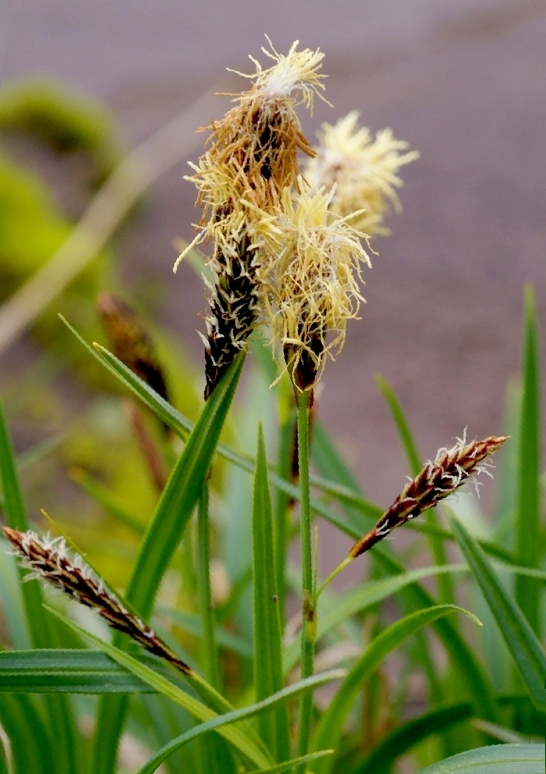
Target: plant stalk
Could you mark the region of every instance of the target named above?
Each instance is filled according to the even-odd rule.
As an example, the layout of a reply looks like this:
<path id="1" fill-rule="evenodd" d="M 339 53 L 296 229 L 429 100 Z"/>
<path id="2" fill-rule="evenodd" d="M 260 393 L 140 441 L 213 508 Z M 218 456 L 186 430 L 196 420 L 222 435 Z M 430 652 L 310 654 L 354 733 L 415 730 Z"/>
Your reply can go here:
<path id="1" fill-rule="evenodd" d="M 309 468 L 310 461 L 309 436 L 309 426 L 312 390 L 299 391 L 296 387 L 298 442 L 300 477 L 300 525 L 302 584 L 302 623 L 301 646 L 301 679 L 314 675 L 314 655 L 316 635 L 316 604 L 314 582 L 312 546 Z M 305 755 L 308 751 L 313 703 L 313 696 L 310 692 L 301 697 L 297 747 L 297 755 Z"/>

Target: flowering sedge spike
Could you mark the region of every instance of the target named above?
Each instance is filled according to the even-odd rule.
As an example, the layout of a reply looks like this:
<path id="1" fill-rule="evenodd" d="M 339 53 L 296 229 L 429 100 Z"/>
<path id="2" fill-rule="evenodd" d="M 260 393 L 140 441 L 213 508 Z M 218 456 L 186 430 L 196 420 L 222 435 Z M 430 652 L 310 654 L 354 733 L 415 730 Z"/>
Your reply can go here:
<path id="1" fill-rule="evenodd" d="M 194 175 L 190 178 L 198 188 L 197 204 L 203 208 L 203 215 L 197 236 L 188 249 L 204 241 L 213 240 L 212 265 L 217 278 L 211 290 L 210 311 L 206 318 L 205 356 L 206 398 L 242 348 L 257 322 L 260 292 L 256 279 L 259 257 L 256 242 L 259 230 L 257 213 L 272 211 L 284 189 L 295 185 L 298 178 L 297 153 L 314 154 L 302 132 L 295 108 L 302 103 L 312 109 L 314 95 L 321 95 L 323 75 L 318 74 L 324 54 L 306 49 L 298 51 L 296 41 L 286 55 L 280 55 L 271 45 L 271 51 L 262 50 L 275 63 L 266 70 L 253 58 L 256 72 L 249 75 L 238 73 L 252 81 L 251 89 L 234 97 L 236 104 L 220 121 L 212 123 L 208 149 L 193 167 Z"/>
<path id="2" fill-rule="evenodd" d="M 348 224 L 347 219 L 338 217 L 329 210 L 333 192 L 326 193 L 323 189 L 313 193 L 303 188 L 294 198 L 287 189 L 283 192 L 275 221 L 270 223 L 264 251 L 267 255 L 259 274 L 264 290 L 265 313 L 271 324 L 273 346 L 280 343 L 287 367 L 297 388 L 301 390 L 311 389 L 322 373 L 326 358 L 341 350 L 344 342 L 347 321 L 357 317 L 363 298 L 358 290 L 362 264 L 371 265 L 362 243 L 365 236 Z"/>
<path id="3" fill-rule="evenodd" d="M 164 399 L 168 400 L 166 383 L 162 367 L 155 354 L 152 342 L 144 324 L 139 315 L 120 298 L 110 293 L 102 293 L 97 300 L 97 305 L 102 322 L 115 356 L 120 360 Z"/>
<path id="4" fill-rule="evenodd" d="M 508 437 L 500 436 L 467 443 L 465 438 L 457 439 L 457 443 L 450 449 L 440 449 L 434 462 L 427 462 L 417 477 L 410 481 L 388 510 L 383 514 L 373 529 L 369 532 L 352 547 L 348 557 L 354 558 L 367 551 L 374 545 L 383 539 L 394 529 L 415 518 L 428 509 L 436 506 L 439 501 L 447 497 L 460 487 L 465 484 L 472 474 L 484 472 L 490 474 L 488 469 L 492 464 L 487 458 L 497 451 Z"/>
<path id="5" fill-rule="evenodd" d="M 24 568 L 32 571 L 24 580 L 35 578 L 46 581 L 86 606 L 95 609 L 109 626 L 128 635 L 151 653 L 164 659 L 185 674 L 192 674 L 191 668 L 177 657 L 162 641 L 150 627 L 128 611 L 95 574 L 78 554 L 74 560 L 69 555 L 63 538 L 42 538 L 32 531 L 22 532 L 3 526 L 3 531 L 7 538 L 14 546 Z"/>
<path id="6" fill-rule="evenodd" d="M 396 139 L 389 128 L 376 133 L 375 140 L 367 128 L 358 126 L 358 111 L 353 111 L 333 125 L 324 123 L 319 134 L 319 145 L 314 147 L 315 155 L 307 161 L 303 174 L 313 190 L 336 187 L 330 206 L 333 212 L 343 217 L 355 214 L 349 221 L 354 227 L 371 235 L 389 233 L 381 224 L 389 203 L 399 212 L 400 204 L 396 189 L 404 185 L 398 173 L 400 167 L 418 158 L 418 151 L 408 151 L 408 143 Z"/>

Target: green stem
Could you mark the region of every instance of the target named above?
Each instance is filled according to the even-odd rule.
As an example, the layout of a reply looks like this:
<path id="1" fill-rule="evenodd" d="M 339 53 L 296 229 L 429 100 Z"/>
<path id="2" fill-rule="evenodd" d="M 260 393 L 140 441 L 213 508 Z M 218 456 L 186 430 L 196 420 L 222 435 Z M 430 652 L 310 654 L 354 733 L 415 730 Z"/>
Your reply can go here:
<path id="1" fill-rule="evenodd" d="M 318 590 L 316 595 L 317 599 L 334 578 L 353 561 L 353 556 L 348 556 L 335 568 L 323 582 L 320 586 Z"/>
<path id="2" fill-rule="evenodd" d="M 301 648 L 301 679 L 311 676 L 314 672 L 314 656 L 316 633 L 316 618 L 311 529 L 310 488 L 309 477 L 309 437 L 310 391 L 296 391 L 299 463 L 300 475 L 300 525 L 302 580 L 302 625 Z M 310 691 L 301 698 L 298 734 L 297 755 L 304 755 L 308 752 L 313 703 L 313 696 Z"/>
<path id="3" fill-rule="evenodd" d="M 212 597 L 210 578 L 210 561 L 209 496 L 208 482 L 204 482 L 198 507 L 197 522 L 198 566 L 197 566 L 199 598 L 203 627 L 203 643 L 202 668 L 210 683 L 217 689 L 220 685 L 220 674 L 218 656 L 218 651 L 215 632 L 216 625 Z"/>
<path id="4" fill-rule="evenodd" d="M 290 525 L 293 506 L 291 496 L 285 492 L 278 490 L 276 498 L 274 528 L 274 556 L 279 604 L 278 606 L 281 618 L 281 630 L 284 630 L 285 622 L 286 568 L 288 543 L 290 539 Z M 293 445 L 295 441 L 295 419 L 293 412 L 285 411 L 280 421 L 277 461 L 277 473 L 285 480 L 292 484 L 291 476 Z"/>

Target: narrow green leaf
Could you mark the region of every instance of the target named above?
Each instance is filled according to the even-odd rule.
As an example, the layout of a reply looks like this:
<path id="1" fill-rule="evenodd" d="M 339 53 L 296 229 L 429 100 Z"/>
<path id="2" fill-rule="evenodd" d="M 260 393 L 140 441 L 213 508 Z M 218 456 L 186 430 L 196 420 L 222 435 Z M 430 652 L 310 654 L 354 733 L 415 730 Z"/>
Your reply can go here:
<path id="1" fill-rule="evenodd" d="M 270 710 L 279 703 L 283 704 L 290 700 L 329 682 L 342 678 L 346 674 L 345 670 L 331 670 L 300 681 L 284 689 L 262 701 L 216 717 L 197 726 L 173 740 L 159 751 L 139 770 L 136 774 L 152 774 L 163 761 L 176 750 L 193 739 L 213 730 L 218 730 L 227 724 L 232 724 L 266 711 Z M 321 750 L 314 754 L 318 758 L 330 752 Z M 264 770 L 271 770 L 270 766 Z M 307 759 L 307 755 L 301 757 Z M 258 771 L 264 771 L 263 767 Z"/>
<path id="2" fill-rule="evenodd" d="M 492 684 L 478 659 L 449 620 L 441 618 L 432 623 L 436 632 L 450 656 L 454 668 L 457 672 L 460 685 L 468 690 L 473 699 L 477 714 L 492 720 L 497 720 L 497 712 Z M 406 572 L 405 568 L 394 556 L 392 550 L 378 544 L 370 554 L 370 559 L 378 562 L 382 570 L 390 575 L 398 575 Z M 349 486 L 353 493 L 358 497 L 359 488 L 356 482 L 338 455 L 334 468 L 330 470 L 327 464 L 328 457 L 326 453 L 321 460 L 322 467 L 318 468 L 322 473 Z M 420 583 L 414 583 L 401 590 L 403 597 L 413 607 L 419 609 L 436 605 L 437 601 Z M 333 523 L 352 537 L 358 539 L 363 533 L 318 503 L 313 502 L 314 511 Z M 353 524 L 355 520 L 355 510 L 349 506 L 345 500 L 340 501 L 347 516 Z M 332 446 L 326 437 L 326 451 L 331 450 Z"/>
<path id="3" fill-rule="evenodd" d="M 234 395 L 244 362 L 244 355 L 239 355 L 224 376 L 205 405 L 180 457 L 174 467 L 143 540 L 128 586 L 127 600 L 143 618 L 149 618 L 159 585 L 195 506 L 211 464 L 222 428 Z M 122 698 L 101 705 L 95 740 L 95 774 L 109 774 L 113 767 L 119 735 L 125 710 L 125 703 Z"/>
<path id="4" fill-rule="evenodd" d="M 5 420 L 1 404 L 0 405 L 0 481 L 2 485 L 4 496 L 4 507 L 7 526 L 24 532 L 29 529 L 29 524 L 18 479 L 12 443 Z M 27 624 L 31 637 L 32 642 L 35 647 L 47 647 L 52 644 L 51 639 L 51 633 L 43 607 L 43 596 L 39 584 L 35 583 L 21 585 Z M 25 573 L 18 566 L 18 574 L 21 581 Z"/>
<path id="5" fill-rule="evenodd" d="M 226 715 L 220 716 L 193 696 L 181 689 L 173 682 L 115 646 L 102 640 L 79 626 L 72 621 L 56 611 L 52 611 L 61 620 L 129 671 L 160 693 L 185 709 L 196 718 L 204 722 L 225 718 Z M 229 726 L 218 731 L 246 757 L 262 768 L 272 764 L 271 759 L 262 749 L 258 748 L 243 730 Z M 235 722 L 231 719 L 228 723 Z M 235 715 L 240 711 L 234 711 Z"/>
<path id="6" fill-rule="evenodd" d="M 121 381 L 170 428 L 184 440 L 194 428 L 194 424 L 169 404 L 110 352 L 100 345 L 90 346 L 61 315 L 60 318 L 87 351 Z M 368 528 L 370 520 L 363 520 L 360 513 L 376 520 L 381 515 L 382 510 L 362 497 L 349 482 L 355 480 L 347 477 L 340 483 L 336 483 L 312 475 L 310 481 L 314 487 L 337 499 L 348 504 L 354 504 L 357 523 L 361 531 Z M 243 470 L 253 475 L 255 468 L 255 460 L 237 452 L 224 444 L 217 443 L 217 453 Z M 291 498 L 299 500 L 299 489 L 271 470 L 268 478 L 271 484 Z M 314 444 L 321 446 L 321 459 L 326 453 L 326 448 L 322 449 L 322 439 L 326 443 L 326 436 L 319 422 L 314 429 Z M 335 515 L 322 504 L 316 500 L 311 502 L 314 511 L 335 522 Z M 336 457 L 342 467 L 341 458 Z M 331 467 L 326 469 L 331 473 Z"/>
<path id="7" fill-rule="evenodd" d="M 419 453 L 416 443 L 402 408 L 393 390 L 384 378 L 380 374 L 375 374 L 374 378 L 388 405 L 397 429 L 399 437 L 406 455 L 407 461 L 411 476 L 415 477 L 420 472 L 422 465 L 422 457 Z"/>
<path id="8" fill-rule="evenodd" d="M 238 356 L 207 402 L 167 483 L 149 527 L 146 532 L 128 587 L 127 599 L 145 617 L 149 616 L 160 582 L 199 497 L 203 483 L 209 471 L 221 431 L 235 392 L 244 362 L 244 356 Z"/>
<path id="9" fill-rule="evenodd" d="M 546 676 L 546 656 L 540 642 L 517 604 L 511 599 L 491 565 L 476 542 L 458 520 L 451 518 L 451 525 L 456 539 L 478 583 L 487 603 L 497 622 L 501 634 L 516 663 L 531 698 L 536 708 L 541 711 L 546 711 L 546 691 L 544 687 Z"/>
<path id="10" fill-rule="evenodd" d="M 318 759 L 330 755 L 335 751 L 331 750 L 324 750 L 298 757 L 274 766 L 265 770 L 262 770 L 262 774 L 280 774 L 283 772 L 288 771 L 301 765 Z M 259 770 L 255 770 L 248 774 L 258 774 Z"/>
<path id="11" fill-rule="evenodd" d="M 333 598 L 327 609 L 323 610 L 320 597 L 319 599 L 317 641 L 345 622 L 355 614 L 360 613 L 386 599 L 391 598 L 397 593 L 409 585 L 417 581 L 443 573 L 468 573 L 468 567 L 463 564 L 458 565 L 446 565 L 439 567 L 430 567 L 409 571 L 391 577 L 369 581 Z M 298 643 L 293 641 L 285 650 L 285 672 L 290 672 L 296 664 L 299 656 Z"/>
<path id="12" fill-rule="evenodd" d="M 123 383 L 147 405 L 152 409 L 161 420 L 183 438 L 187 437 L 192 428 L 192 424 L 173 408 L 169 403 L 138 377 L 123 363 L 113 355 L 105 348 L 98 344 L 90 346 L 61 314 L 60 319 L 92 357 L 97 360 L 118 379 Z"/>
<path id="13" fill-rule="evenodd" d="M 478 716 L 494 720 L 498 719 L 498 713 L 493 686 L 483 666 L 473 651 L 447 618 L 438 618 L 432 625 L 450 657 L 453 668 L 456 672 L 460 696 L 470 695 L 475 707 L 475 711 Z M 437 600 L 419 583 L 413 583 L 400 591 L 403 596 L 411 606 L 419 609 L 431 607 L 437 604 Z M 394 575 L 404 573 L 405 569 L 401 563 L 380 546 L 375 548 L 378 561 L 383 569 Z"/>
<path id="14" fill-rule="evenodd" d="M 479 623 L 473 615 L 462 608 L 452 605 L 437 605 L 439 606 L 418 611 L 405 617 L 389 627 L 373 640 L 352 668 L 320 721 L 312 741 L 312 750 L 330 748 L 337 749 L 345 720 L 364 684 L 385 657 L 408 637 L 439 618 L 454 612 L 460 612 Z M 314 771 L 324 774 L 331 770 L 330 762 L 325 759 L 314 766 Z"/>
<path id="15" fill-rule="evenodd" d="M 0 598 L 2 602 L 2 616 L 5 629 L 3 638 L 13 649 L 28 649 L 32 645 L 26 617 L 19 564 L 15 556 L 10 555 L 11 545 L 1 534 L 0 539 L 0 552 L 2 556 L 0 563 Z"/>
<path id="16" fill-rule="evenodd" d="M 88 650 L 39 649 L 41 650 L 7 651 L 0 653 L 0 692 L 27 693 L 82 693 L 86 694 L 155 692 L 150 686 L 139 679 L 101 652 Z"/>
<path id="17" fill-rule="evenodd" d="M 202 488 L 197 511 L 197 552 L 198 556 L 197 567 L 199 602 L 201 613 L 203 635 L 201 653 L 201 668 L 208 681 L 216 689 L 220 689 L 220 668 L 216 635 L 216 624 L 215 613 L 212 595 L 210 571 L 210 536 L 209 513 L 209 496 L 208 483 L 205 481 Z"/>
<path id="18" fill-rule="evenodd" d="M 316 421 L 313 428 L 311 449 L 314 466 L 319 471 L 333 483 L 341 486 L 350 494 L 358 498 L 362 498 L 362 492 L 354 476 L 338 452 L 328 433 L 320 421 Z M 352 503 L 347 498 L 345 510 L 352 523 L 360 533 L 364 533 L 369 527 L 369 522 L 363 518 L 361 509 L 351 507 Z M 379 513 L 371 517 L 376 520 L 382 514 L 379 508 Z"/>
<path id="19" fill-rule="evenodd" d="M 350 774 L 377 774 L 377 772 L 389 772 L 397 759 L 431 736 L 451 729 L 458 724 L 472 718 L 474 710 L 472 705 L 468 702 L 461 702 L 444 707 L 440 707 L 408 721 L 388 734 L 363 762 L 353 770 Z"/>
<path id="20" fill-rule="evenodd" d="M 536 538 L 539 533 L 540 484 L 540 386 L 537 324 L 533 290 L 528 286 L 525 293 L 525 346 L 523 366 L 523 386 L 520 418 L 518 474 L 517 541 L 518 563 L 531 568 L 537 568 L 544 551 L 541 547 L 541 541 Z M 516 580 L 516 600 L 521 610 L 535 632 L 539 633 L 539 597 L 537 583 L 530 578 L 520 577 Z"/>
<path id="21" fill-rule="evenodd" d="M 14 770 L 18 774 L 52 774 L 59 771 L 56 759 L 57 746 L 51 737 L 49 725 L 45 720 L 44 715 L 34 697 L 23 695 L 12 695 L 6 694 L 1 697 L 0 704 L 0 724 L 4 733 L 9 738 Z"/>
<path id="22" fill-rule="evenodd" d="M 439 762 L 422 770 L 419 774 L 544 774 L 544 744 L 508 744 L 506 745 L 494 745 L 465 752 Z"/>
<path id="23" fill-rule="evenodd" d="M 266 453 L 262 427 L 260 423 L 258 435 L 257 459 L 254 486 L 252 529 L 252 551 L 254 634 L 254 683 L 257 702 L 281 690 L 283 686 L 282 663 L 282 639 L 280 623 L 278 587 L 276 582 L 273 537 L 273 517 L 267 470 Z M 276 760 L 286 760 L 290 755 L 290 735 L 288 714 L 285 704 L 279 704 L 270 715 L 261 715 L 258 724 L 260 734 L 273 753 Z"/>
<path id="24" fill-rule="evenodd" d="M 0 481 L 2 485 L 4 497 L 4 509 L 8 526 L 23 531 L 30 529 L 17 474 L 13 447 L 0 403 Z M 71 708 L 66 698 L 61 696 L 50 696 L 48 700 L 48 719 L 55 719 L 55 738 L 57 742 L 56 748 L 58 752 L 57 769 L 58 773 L 76 774 L 81 767 L 75 754 L 75 730 L 71 713 Z M 53 629 L 43 607 L 43 595 L 38 582 L 21 584 L 21 589 L 26 621 L 32 644 L 38 648 L 54 647 L 57 643 Z M 22 582 L 24 572 L 18 567 L 19 576 Z"/>

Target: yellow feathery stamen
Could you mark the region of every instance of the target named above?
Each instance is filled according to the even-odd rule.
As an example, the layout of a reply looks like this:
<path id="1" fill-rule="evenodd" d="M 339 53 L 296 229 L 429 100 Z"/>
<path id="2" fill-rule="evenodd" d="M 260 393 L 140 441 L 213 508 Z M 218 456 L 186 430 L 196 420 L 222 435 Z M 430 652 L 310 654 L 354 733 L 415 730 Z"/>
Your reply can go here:
<path id="1" fill-rule="evenodd" d="M 407 151 L 408 143 L 395 139 L 390 128 L 376 133 L 375 140 L 367 128 L 358 126 L 358 111 L 353 111 L 333 125 L 325 123 L 319 135 L 319 146 L 314 148 L 316 155 L 307 162 L 304 174 L 312 189 L 317 190 L 323 186 L 329 188 L 336 184 L 336 190 L 331 203 L 331 210 L 345 218 L 358 210 L 364 210 L 360 215 L 351 219 L 351 223 L 357 228 L 371 234 L 385 234 L 389 232 L 381 223 L 390 203 L 398 212 L 401 208 L 396 189 L 404 185 L 398 174 L 400 167 L 416 159 L 419 154 L 415 151 Z"/>
<path id="2" fill-rule="evenodd" d="M 283 193 L 275 226 L 269 225 L 269 241 L 264 246 L 265 257 L 257 274 L 264 287 L 263 303 L 272 328 L 272 344 L 281 344 L 287 365 L 292 372 L 295 383 L 301 390 L 312 386 L 320 376 L 327 356 L 333 357 L 343 347 L 347 320 L 356 318 L 363 298 L 359 289 L 362 263 L 370 265 L 369 258 L 362 244 L 365 235 L 357 231 L 344 219 L 332 214 L 329 208 L 333 192 L 318 191 L 313 193 L 304 190 L 293 199 L 288 190 Z"/>
<path id="3" fill-rule="evenodd" d="M 233 70 L 230 71 L 254 81 L 253 92 L 262 94 L 266 98 L 287 97 L 294 91 L 299 92 L 300 101 L 312 110 L 315 94 L 329 104 L 320 92 L 325 88 L 322 80 L 327 76 L 318 73 L 325 55 L 318 49 L 314 52 L 308 48 L 297 52 L 298 40 L 293 43 L 287 55 L 279 54 L 273 46 L 269 37 L 266 35 L 271 51 L 262 46 L 262 52 L 276 63 L 271 68 L 263 69 L 260 63 L 250 55 L 249 57 L 256 67 L 256 73 L 248 74 Z M 243 100 L 252 98 L 252 91 L 238 98 Z"/>
<path id="4" fill-rule="evenodd" d="M 251 89 L 235 96 L 236 105 L 220 121 L 212 123 L 208 149 L 200 158 L 190 178 L 198 188 L 197 204 L 204 210 L 198 233 L 188 249 L 210 239 L 213 245 L 211 262 L 217 278 L 209 297 L 210 312 L 206 319 L 207 333 L 205 348 L 206 397 L 208 397 L 236 354 L 246 346 L 246 341 L 257 323 L 261 290 L 256 279 L 256 272 L 261 259 L 257 249 L 265 216 L 276 211 L 280 197 L 285 189 L 298 189 L 298 152 L 302 151 L 310 156 L 314 153 L 302 132 L 295 108 L 301 102 L 312 108 L 314 95 L 324 88 L 319 70 L 323 56 L 319 51 L 298 50 L 295 42 L 286 56 L 264 50 L 276 64 L 265 70 L 255 61 L 256 72 L 248 77 L 253 81 Z"/>

